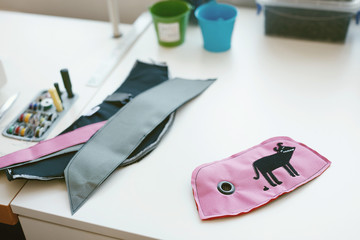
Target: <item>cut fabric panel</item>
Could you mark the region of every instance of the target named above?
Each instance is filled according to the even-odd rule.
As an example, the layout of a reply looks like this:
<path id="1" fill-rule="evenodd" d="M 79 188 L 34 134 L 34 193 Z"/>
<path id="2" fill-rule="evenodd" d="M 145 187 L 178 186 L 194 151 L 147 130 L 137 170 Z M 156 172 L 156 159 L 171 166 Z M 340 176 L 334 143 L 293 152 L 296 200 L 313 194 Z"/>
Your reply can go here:
<path id="1" fill-rule="evenodd" d="M 101 122 L 107 120 L 115 114 L 120 109 L 139 94 L 167 80 L 168 80 L 168 67 L 164 65 L 151 64 L 137 61 L 122 85 L 111 95 L 106 98 L 95 110 L 92 114 L 82 116 L 60 134 L 58 137 L 62 135 L 86 126 Z M 76 154 L 77 150 L 69 151 L 63 154 L 52 154 L 46 151 L 47 157 L 42 154 L 42 156 L 29 162 L 23 163 L 23 165 L 15 167 L 10 167 L 5 171 L 9 180 L 20 178 L 44 180 L 49 180 L 64 177 L 64 169 L 74 155 Z M 150 133 L 143 141 L 124 164 L 129 164 L 138 160 L 152 150 L 157 143 L 171 124 L 174 116 L 169 116 Z M 76 146 L 82 143 L 77 142 Z"/>
<path id="2" fill-rule="evenodd" d="M 222 160 L 201 165 L 193 171 L 191 181 L 194 197 L 198 208 L 198 212 L 201 219 L 207 219 L 239 215 L 250 211 L 266 204 L 284 194 L 289 192 L 319 176 L 330 166 L 331 162 L 312 149 L 287 137 L 276 137 L 265 141 L 260 144 L 249 149 Z"/>
<path id="3" fill-rule="evenodd" d="M 80 149 L 67 166 L 64 173 L 68 190 L 72 213 L 76 212 L 86 201 L 95 190 L 106 180 L 108 176 L 128 158 L 139 145 L 146 136 L 150 133 L 172 113 L 177 109 L 187 102 L 196 97 L 208 88 L 216 79 L 200 80 L 191 80 L 176 78 L 160 84 L 140 94 L 120 110 Z"/>

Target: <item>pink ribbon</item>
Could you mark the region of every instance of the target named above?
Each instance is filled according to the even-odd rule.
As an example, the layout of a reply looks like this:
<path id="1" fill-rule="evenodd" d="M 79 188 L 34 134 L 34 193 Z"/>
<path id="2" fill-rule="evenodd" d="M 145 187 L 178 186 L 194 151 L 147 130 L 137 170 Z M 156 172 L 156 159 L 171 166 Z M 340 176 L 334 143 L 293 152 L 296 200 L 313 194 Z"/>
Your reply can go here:
<path id="1" fill-rule="evenodd" d="M 92 124 L 76 129 L 72 131 L 41 142 L 31 147 L 14 152 L 4 156 L 0 157 L 0 168 L 8 167 L 12 165 L 26 162 L 34 160 L 47 155 L 67 148 L 73 146 L 83 143 L 87 142 L 106 122 L 106 121 L 96 123 Z"/>

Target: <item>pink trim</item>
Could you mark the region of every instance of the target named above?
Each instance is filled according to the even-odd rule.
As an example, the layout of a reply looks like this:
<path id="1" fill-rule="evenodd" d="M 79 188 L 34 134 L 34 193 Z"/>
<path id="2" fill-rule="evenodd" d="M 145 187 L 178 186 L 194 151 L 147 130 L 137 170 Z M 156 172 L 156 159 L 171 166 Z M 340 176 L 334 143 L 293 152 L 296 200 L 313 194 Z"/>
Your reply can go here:
<path id="1" fill-rule="evenodd" d="M 0 168 L 8 167 L 12 165 L 26 162 L 31 161 L 36 159 L 47 155 L 64 149 L 72 146 L 87 142 L 106 122 L 106 121 L 96 123 L 92 124 L 76 129 L 72 131 L 41 142 L 31 147 L 14 152 L 4 156 L 0 157 Z"/>

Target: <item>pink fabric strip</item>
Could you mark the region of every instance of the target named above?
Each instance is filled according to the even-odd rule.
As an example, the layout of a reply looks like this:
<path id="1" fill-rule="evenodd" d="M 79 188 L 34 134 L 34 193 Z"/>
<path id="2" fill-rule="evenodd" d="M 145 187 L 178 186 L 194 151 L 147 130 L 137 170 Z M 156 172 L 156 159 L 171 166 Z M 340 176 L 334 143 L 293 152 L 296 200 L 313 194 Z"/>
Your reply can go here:
<path id="1" fill-rule="evenodd" d="M 48 140 L 42 141 L 35 145 L 31 147 L 14 152 L 4 156 L 0 157 L 0 168 L 2 168 L 21 163 L 34 160 L 47 155 L 64 149 L 72 146 L 87 142 L 106 122 L 106 121 L 96 123 L 92 124 L 79 128 L 67 133 L 60 135 Z"/>

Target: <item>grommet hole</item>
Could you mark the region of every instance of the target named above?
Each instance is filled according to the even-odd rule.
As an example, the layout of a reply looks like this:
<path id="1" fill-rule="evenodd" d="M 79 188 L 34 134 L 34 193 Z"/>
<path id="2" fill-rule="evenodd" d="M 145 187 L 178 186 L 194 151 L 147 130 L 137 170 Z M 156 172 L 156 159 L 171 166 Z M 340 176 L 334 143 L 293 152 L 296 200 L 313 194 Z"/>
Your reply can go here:
<path id="1" fill-rule="evenodd" d="M 223 181 L 219 182 L 217 187 L 219 191 L 223 194 L 228 195 L 233 194 L 235 192 L 235 188 L 233 184 L 230 182 L 226 181 Z"/>
<path id="2" fill-rule="evenodd" d="M 223 183 L 221 186 L 221 188 L 225 191 L 230 191 L 232 187 L 229 183 Z"/>

